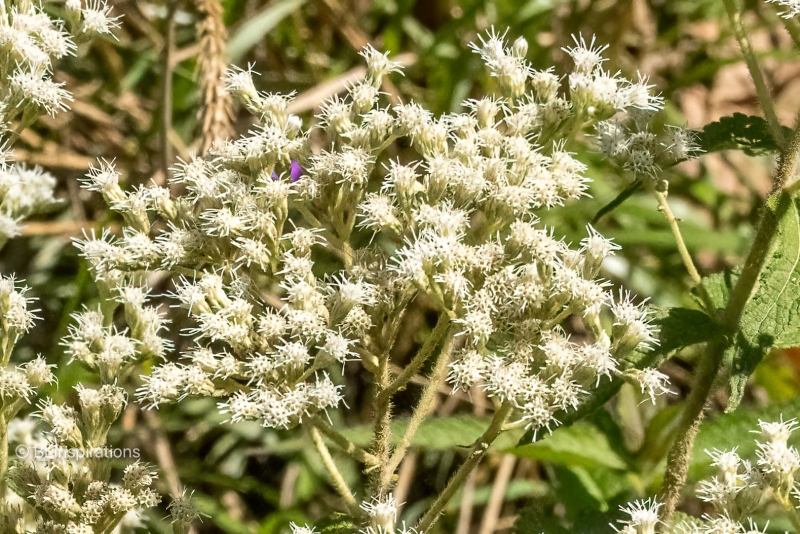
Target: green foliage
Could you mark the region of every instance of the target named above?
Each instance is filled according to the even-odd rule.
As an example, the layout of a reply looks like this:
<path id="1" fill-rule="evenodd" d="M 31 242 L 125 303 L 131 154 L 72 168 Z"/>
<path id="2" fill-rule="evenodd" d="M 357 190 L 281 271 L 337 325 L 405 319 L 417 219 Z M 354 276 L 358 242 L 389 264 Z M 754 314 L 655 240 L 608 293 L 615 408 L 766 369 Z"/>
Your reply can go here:
<path id="1" fill-rule="evenodd" d="M 581 422 L 564 429 L 555 431 L 536 442 L 516 447 L 510 451 L 515 455 L 575 467 L 589 468 L 601 466 L 616 469 L 623 470 L 627 468 L 627 462 L 613 446 L 608 436 L 595 426 L 591 424 Z"/>
<path id="2" fill-rule="evenodd" d="M 255 16 L 245 22 L 231 38 L 228 43 L 227 50 L 233 64 L 237 64 L 249 50 L 259 42 L 284 19 L 306 4 L 306 0 L 281 0 L 269 4 Z"/>
<path id="3" fill-rule="evenodd" d="M 723 117 L 718 121 L 707 124 L 698 134 L 698 143 L 701 153 L 710 153 L 725 150 L 741 150 L 751 156 L 755 156 L 779 152 L 780 148 L 770 131 L 767 121 L 763 118 L 755 116 L 749 116 L 742 113 L 735 113 L 731 116 Z M 787 138 L 792 132 L 790 128 L 783 127 Z"/>
<path id="4" fill-rule="evenodd" d="M 797 297 L 800 286 L 800 200 L 790 197 L 784 193 L 770 202 L 765 217 L 774 217 L 777 221 L 777 229 L 767 253 L 754 290 L 743 310 L 738 331 L 733 334 L 726 358 L 730 366 L 730 380 L 731 394 L 728 405 L 728 411 L 735 409 L 741 401 L 747 380 L 770 348 L 786 348 L 800 345 L 800 301 Z M 729 271 L 708 277 L 704 280 L 704 285 L 719 308 L 723 308 L 738 277 L 738 273 Z"/>

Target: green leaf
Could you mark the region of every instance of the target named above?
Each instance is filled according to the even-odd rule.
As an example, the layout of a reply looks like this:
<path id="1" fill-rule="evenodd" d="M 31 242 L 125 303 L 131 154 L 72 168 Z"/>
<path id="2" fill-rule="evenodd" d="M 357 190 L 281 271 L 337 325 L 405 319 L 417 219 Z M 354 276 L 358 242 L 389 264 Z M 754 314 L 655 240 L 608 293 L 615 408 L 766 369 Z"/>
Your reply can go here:
<path id="1" fill-rule="evenodd" d="M 655 309 L 654 323 L 660 327 L 659 340 L 659 345 L 655 350 L 658 354 L 666 356 L 682 348 L 711 340 L 718 332 L 718 327 L 707 314 L 701 311 L 687 308 L 674 307 L 665 309 Z"/>
<path id="2" fill-rule="evenodd" d="M 569 534 L 571 531 L 564 527 L 560 519 L 549 510 L 541 502 L 535 502 L 523 509 L 513 528 L 517 534 Z"/>
<path id="3" fill-rule="evenodd" d="M 770 348 L 786 348 L 800 345 L 800 254 L 800 199 L 793 199 L 784 193 L 767 204 L 772 213 L 764 215 L 777 218 L 777 229 L 767 252 L 752 295 L 743 310 L 738 331 L 733 337 L 725 359 L 730 364 L 730 379 L 731 393 L 727 410 L 734 410 L 741 400 L 747 380 Z M 738 272 L 727 272 L 707 277 L 703 282 L 716 306 L 722 308 L 738 278 Z"/>
<path id="4" fill-rule="evenodd" d="M 491 418 L 472 415 L 460 415 L 449 417 L 426 419 L 421 423 L 411 443 L 413 447 L 424 449 L 437 450 L 469 447 L 480 437 L 489 426 Z M 342 431 L 342 434 L 355 444 L 364 447 L 369 446 L 370 442 L 373 437 L 373 427 L 369 425 L 360 425 Z M 514 431 L 503 433 L 494 444 L 494 448 L 502 449 L 514 446 L 520 434 Z M 408 419 L 397 419 L 392 424 L 392 442 L 396 445 L 404 434 L 408 423 Z"/>
<path id="5" fill-rule="evenodd" d="M 711 459 L 703 451 L 717 449 L 723 450 L 738 447 L 737 451 L 742 458 L 751 458 L 755 455 L 757 435 L 752 432 L 758 429 L 758 420 L 771 421 L 778 421 L 782 415 L 784 420 L 792 417 L 800 411 L 800 398 L 795 398 L 782 402 L 777 402 L 762 408 L 754 408 L 744 407 L 734 412 L 720 415 L 714 419 L 701 425 L 695 442 L 690 469 L 690 476 L 692 480 L 698 480 L 711 473 Z M 796 433 L 790 437 L 790 443 L 796 445 L 800 442 L 800 433 Z"/>
<path id="6" fill-rule="evenodd" d="M 518 456 L 574 467 L 588 468 L 601 467 L 623 470 L 627 469 L 627 463 L 612 447 L 607 436 L 593 425 L 582 423 L 577 423 L 567 428 L 559 429 L 536 442 L 512 448 L 509 452 Z"/>
<path id="7" fill-rule="evenodd" d="M 602 217 L 613 211 L 622 204 L 635 193 L 642 188 L 643 183 L 644 183 L 642 179 L 637 179 L 621 192 L 611 201 L 602 207 L 596 214 L 592 220 L 591 224 L 595 225 Z"/>
<path id="8" fill-rule="evenodd" d="M 317 524 L 320 534 L 355 534 L 359 529 L 358 525 L 354 523 L 351 517 L 345 514 L 339 513 L 334 513 Z"/>
<path id="9" fill-rule="evenodd" d="M 247 21 L 231 36 L 227 46 L 227 51 L 232 64 L 236 63 L 254 46 L 260 41 L 285 18 L 303 5 L 308 0 L 279 0 L 268 5 L 263 10 Z"/>
<path id="10" fill-rule="evenodd" d="M 780 148 L 775 140 L 765 119 L 757 116 L 748 116 L 741 113 L 735 113 L 731 116 L 723 117 L 718 121 L 707 124 L 698 135 L 698 143 L 702 152 L 708 153 L 731 149 L 740 150 L 751 156 L 755 156 L 779 152 Z M 783 127 L 787 138 L 792 134 L 791 129 Z"/>

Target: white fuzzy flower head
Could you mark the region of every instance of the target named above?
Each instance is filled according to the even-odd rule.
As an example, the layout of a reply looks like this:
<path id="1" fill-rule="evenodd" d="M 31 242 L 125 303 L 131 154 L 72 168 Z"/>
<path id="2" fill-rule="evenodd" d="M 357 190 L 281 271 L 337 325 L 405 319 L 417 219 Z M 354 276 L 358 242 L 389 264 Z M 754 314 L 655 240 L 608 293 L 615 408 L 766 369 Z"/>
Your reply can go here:
<path id="1" fill-rule="evenodd" d="M 112 31 L 120 26 L 119 17 L 111 14 L 112 8 L 106 4 L 104 0 L 89 0 L 85 8 L 82 9 L 83 25 L 83 32 L 89 34 L 96 34 L 113 35 Z"/>
<path id="2" fill-rule="evenodd" d="M 202 514 L 195 505 L 192 498 L 193 492 L 189 493 L 184 490 L 183 494 L 177 497 L 169 504 L 168 509 L 171 515 L 173 523 L 179 523 L 185 526 L 189 525 L 194 521 L 200 518 Z"/>
<path id="3" fill-rule="evenodd" d="M 660 523 L 658 511 L 663 504 L 653 499 L 649 499 L 641 501 L 635 501 L 626 507 L 619 507 L 622 512 L 630 517 L 621 523 L 633 534 L 655 534 L 656 530 L 656 526 Z"/>
<path id="4" fill-rule="evenodd" d="M 608 49 L 608 45 L 595 45 L 596 41 L 596 37 L 592 36 L 591 41 L 587 44 L 586 39 L 582 36 L 572 36 L 575 46 L 571 47 L 565 47 L 564 51 L 568 53 L 573 61 L 577 72 L 585 74 L 590 74 L 605 61 L 602 54 Z"/>
<path id="5" fill-rule="evenodd" d="M 72 100 L 72 95 L 63 88 L 64 83 L 57 83 L 46 77 L 44 73 L 32 68 L 15 69 L 10 78 L 10 84 L 20 106 L 32 105 L 39 111 L 53 116 L 58 112 L 69 109 L 68 102 Z"/>
<path id="6" fill-rule="evenodd" d="M 382 53 L 378 51 L 370 45 L 366 45 L 359 54 L 365 59 L 367 66 L 367 70 L 370 77 L 379 83 L 383 76 L 387 75 L 393 72 L 402 72 L 401 64 L 388 60 L 388 53 Z"/>
<path id="7" fill-rule="evenodd" d="M 782 17 L 787 19 L 795 17 L 800 15 L 800 1 L 796 0 L 766 0 L 770 3 L 775 3 L 784 10 L 779 13 Z"/>
<path id="8" fill-rule="evenodd" d="M 370 518 L 371 525 L 376 532 L 394 532 L 398 504 L 392 493 L 383 498 L 375 497 L 370 501 L 366 501 L 361 504 L 361 507 Z"/>
<path id="9" fill-rule="evenodd" d="M 655 369 L 633 370 L 632 375 L 639 384 L 642 392 L 654 405 L 658 396 L 672 393 L 669 387 L 669 377 Z"/>

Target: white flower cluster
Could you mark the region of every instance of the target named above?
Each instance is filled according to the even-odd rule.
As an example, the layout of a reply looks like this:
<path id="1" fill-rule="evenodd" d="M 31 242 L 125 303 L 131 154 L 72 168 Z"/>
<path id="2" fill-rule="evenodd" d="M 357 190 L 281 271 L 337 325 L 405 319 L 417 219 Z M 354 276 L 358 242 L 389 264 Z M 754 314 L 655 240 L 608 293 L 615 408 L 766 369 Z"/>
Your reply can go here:
<path id="1" fill-rule="evenodd" d="M 658 512 L 662 504 L 653 499 L 648 499 L 641 501 L 636 501 L 625 507 L 619 509 L 629 517 L 619 522 L 623 528 L 619 529 L 615 528 L 619 534 L 655 534 L 657 525 L 661 524 Z"/>
<path id="2" fill-rule="evenodd" d="M 360 508 L 366 517 L 367 521 L 367 525 L 357 533 L 361 534 L 419 534 L 417 530 L 406 526 L 405 523 L 397 524 L 398 503 L 392 494 L 388 494 L 385 498 L 375 498 L 361 503 Z M 307 525 L 300 526 L 294 523 L 290 523 L 292 534 L 315 534 L 318 532 L 314 528 Z"/>
<path id="3" fill-rule="evenodd" d="M 21 229 L 20 222 L 34 214 L 42 212 L 57 204 L 54 194 L 56 183 L 55 177 L 37 167 L 30 169 L 22 165 L 8 164 L 4 157 L 0 154 L 0 244 L 4 243 L 9 238 L 19 235 Z"/>
<path id="4" fill-rule="evenodd" d="M 637 178 L 650 179 L 655 178 L 659 170 L 694 157 L 699 150 L 695 143 L 695 134 L 689 130 L 681 127 L 667 126 L 664 132 L 657 134 L 650 130 L 652 111 L 636 109 L 629 113 L 598 123 L 596 127 L 598 144 L 603 154 L 634 174 Z"/>
<path id="5" fill-rule="evenodd" d="M 88 312 L 78 315 L 78 327 L 73 327 L 68 345 L 74 356 L 96 367 L 104 384 L 97 389 L 81 386 L 76 387 L 79 410 L 46 399 L 40 402 L 38 415 L 50 427 L 47 462 L 30 455 L 14 465 L 8 474 L 8 483 L 18 496 L 38 511 L 39 523 L 30 525 L 30 515 L 8 501 L 0 502 L 3 532 L 16 533 L 27 532 L 32 525 L 39 532 L 56 533 L 110 531 L 129 513 L 155 506 L 161 498 L 150 487 L 155 474 L 145 465 L 137 463 L 127 466 L 120 486 L 109 484 L 109 459 L 92 456 L 93 451 L 104 448 L 108 431 L 126 404 L 125 391 L 114 383 L 125 374 L 126 358 L 142 354 L 150 355 L 163 348 L 145 324 L 144 293 L 128 287 L 120 291 L 132 332 L 140 337 L 129 338 L 107 326 L 102 312 Z M 10 432 L 13 417 L 30 402 L 38 387 L 55 382 L 51 369 L 41 357 L 14 368 L 8 364 L 12 350 L 19 337 L 32 327 L 34 318 L 24 289 L 17 289 L 13 279 L 0 277 L 0 419 L 5 425 L 0 432 Z M 75 456 L 74 451 L 82 451 L 82 456 Z"/>
<path id="6" fill-rule="evenodd" d="M 158 476 L 150 465 L 137 461 L 127 466 L 118 485 L 91 479 L 99 476 L 92 473 L 92 465 L 74 461 L 48 462 L 46 476 L 41 476 L 32 464 L 16 464 L 9 473 L 9 483 L 16 493 L 39 512 L 39 519 L 35 525 L 35 532 L 40 533 L 55 534 L 105 532 L 111 532 L 124 517 L 137 514 L 141 510 L 157 506 L 161 496 L 150 487 Z M 18 527 L 26 525 L 25 516 L 21 507 L 8 506 L 0 510 L 4 516 L 4 520 L 16 527 L 3 532 L 28 532 Z M 59 416 L 68 419 L 75 414 L 63 414 Z"/>
<path id="7" fill-rule="evenodd" d="M 31 301 L 25 294 L 28 288 L 18 288 L 13 278 L 0 277 L 0 421 L 8 422 L 24 407 L 30 403 L 38 388 L 56 381 L 48 364 L 40 357 L 18 366 L 10 364 L 11 353 L 19 338 L 32 327 L 35 317 L 34 312 L 30 309 Z M 3 426 L 0 432 L 7 431 Z"/>
<path id="8" fill-rule="evenodd" d="M 415 102 L 381 108 L 380 79 L 399 67 L 370 47 L 364 51 L 369 76 L 323 106 L 318 118 L 330 138 L 329 149 L 314 154 L 301 120 L 286 111 L 290 96 L 258 92 L 250 69 L 229 71 L 227 87 L 261 121 L 246 137 L 214 146 L 209 156 L 180 163 L 174 171 L 173 191 L 155 185 L 124 192 L 114 165 L 104 162 L 87 176 L 85 187 L 103 194 L 110 207 L 122 215 L 126 223 L 122 237 L 92 236 L 79 244 L 99 280 L 114 287 L 130 273 L 161 269 L 181 275 L 171 296 L 196 322 L 187 332 L 198 345 L 179 362 L 155 367 L 138 396 L 151 407 L 195 395 L 226 398 L 219 405 L 234 420 L 258 420 L 267 426 L 285 428 L 341 402 L 342 395 L 333 369 L 354 358 L 374 373 L 378 355 L 389 353 L 408 303 L 421 293 L 451 322 L 457 348 L 450 370 L 450 381 L 457 390 L 478 386 L 517 409 L 523 423 L 535 431 L 557 424 L 556 412 L 573 410 L 604 378 L 628 372 L 652 395 L 665 391 L 663 376 L 632 370 L 625 360 L 634 350 L 646 350 L 657 341 L 646 312 L 625 293 L 615 297 L 598 275 L 603 260 L 619 248 L 590 228 L 579 248 L 572 248 L 541 223 L 535 212 L 576 200 L 586 193 L 585 166 L 563 148 L 564 142 L 614 112 L 631 108 L 652 109 L 657 101 L 644 81 L 632 82 L 603 72 L 601 50 L 579 41 L 569 52 L 577 64 L 570 78 L 570 95 L 559 94 L 559 79 L 550 71 L 535 71 L 523 58 L 527 45 L 520 39 L 510 47 L 494 33 L 475 46 L 502 89 L 502 94 L 465 102 L 466 112 L 436 117 Z M 586 345 L 572 341 L 560 324 L 570 315 L 582 320 L 596 340 Z M 341 271 L 321 273 L 314 260 L 325 249 L 341 262 Z M 133 362 L 133 344 L 122 359 Z M 120 335 L 106 328 L 106 338 Z"/>
<path id="9" fill-rule="evenodd" d="M 800 15 L 800 1 L 796 0 L 767 0 L 768 3 L 774 3 L 784 9 L 780 14 L 783 18 L 789 19 Z"/>
<path id="10" fill-rule="evenodd" d="M 739 457 L 735 450 L 707 452 L 713 460 L 712 466 L 718 468 L 718 474 L 707 481 L 701 482 L 698 493 L 701 499 L 712 504 L 719 515 L 715 517 L 704 516 L 706 525 L 687 530 L 687 534 L 718 532 L 721 525 L 728 525 L 728 532 L 745 532 L 749 530 L 742 525 L 753 513 L 772 499 L 784 506 L 790 514 L 796 515 L 796 509 L 800 502 L 795 476 L 800 468 L 800 454 L 796 448 L 788 444 L 788 439 L 798 425 L 794 419 L 786 422 L 782 420 L 775 422 L 759 421 L 759 433 L 761 440 L 757 441 L 757 460 L 753 462 Z M 760 532 L 752 528 L 751 523 L 751 531 Z"/>
<path id="11" fill-rule="evenodd" d="M 774 501 L 781 505 L 796 522 L 800 505 L 800 487 L 795 480 L 800 468 L 800 452 L 787 441 L 798 425 L 794 419 L 786 422 L 781 419 L 777 422 L 759 421 L 756 461 L 752 462 L 739 456 L 737 449 L 706 451 L 712 460 L 712 467 L 717 468 L 717 474 L 699 484 L 697 495 L 704 501 L 712 505 L 717 513 L 681 522 L 673 527 L 673 532 L 683 534 L 762 534 L 766 531 L 756 527 L 751 518 L 755 512 Z M 661 504 L 654 500 L 634 502 L 629 506 L 621 509 L 631 517 L 618 532 L 626 534 L 651 534 L 658 523 L 658 510 Z"/>
<path id="12" fill-rule="evenodd" d="M 147 290 L 133 285 L 112 286 L 111 294 L 117 297 L 110 302 L 112 312 L 119 303 L 123 305 L 124 315 L 129 328 L 121 331 L 113 324 L 105 320 L 111 314 L 106 310 L 85 310 L 75 316 L 76 324 L 70 326 L 69 335 L 64 342 L 67 353 L 74 359 L 84 363 L 91 369 L 97 372 L 104 383 L 111 383 L 124 380 L 130 373 L 136 363 L 152 357 L 162 357 L 169 351 L 170 343 L 158 334 L 166 327 L 166 320 L 156 307 L 146 305 L 147 301 Z"/>
<path id="13" fill-rule="evenodd" d="M 99 34 L 107 34 L 118 25 L 108 6 L 102 0 L 89 0 L 83 6 L 80 1 L 71 0 L 66 2 L 64 20 L 53 19 L 37 1 L 5 2 L 0 8 L 0 120 L 0 137 L 8 137 L 10 127 L 19 132 L 44 114 L 53 115 L 66 109 L 72 97 L 63 84 L 53 81 L 52 74 L 56 62 L 63 57 L 74 54 L 79 43 L 84 42 Z M 52 176 L 38 168 L 32 169 L 10 163 L 11 154 L 4 144 L 0 150 L 0 246 L 19 233 L 22 220 L 55 204 L 53 192 L 56 182 Z"/>
<path id="14" fill-rule="evenodd" d="M 678 127 L 668 126 L 662 134 L 652 133 L 650 125 L 653 116 L 665 106 L 663 98 L 653 94 L 647 78 L 640 75 L 635 83 L 604 70 L 602 54 L 608 46 L 595 46 L 594 38 L 588 45 L 583 37 L 574 39 L 576 46 L 564 49 L 574 61 L 576 69 L 567 77 L 571 96 L 568 102 L 556 96 L 561 81 L 550 71 L 533 73 L 532 79 L 537 103 L 546 104 L 548 109 L 543 109 L 543 115 L 557 118 L 554 125 L 542 130 L 548 139 L 555 132 L 562 135 L 563 121 L 577 122 L 579 127 L 595 126 L 598 147 L 606 156 L 639 176 L 652 177 L 661 169 L 691 157 L 698 149 L 694 144 L 694 136 L 691 131 Z M 498 46 L 490 41 L 485 48 Z"/>

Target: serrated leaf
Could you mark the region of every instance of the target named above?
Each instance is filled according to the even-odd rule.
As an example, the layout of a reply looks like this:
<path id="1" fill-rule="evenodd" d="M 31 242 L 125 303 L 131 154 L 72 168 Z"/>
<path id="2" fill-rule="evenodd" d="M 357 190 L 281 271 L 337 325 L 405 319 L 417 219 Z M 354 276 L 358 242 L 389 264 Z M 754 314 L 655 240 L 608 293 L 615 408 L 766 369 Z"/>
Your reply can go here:
<path id="1" fill-rule="evenodd" d="M 771 212 L 765 215 L 777 218 L 777 229 L 767 252 L 753 292 L 743 310 L 738 331 L 734 336 L 726 355 L 726 361 L 730 366 L 730 379 L 731 393 L 727 410 L 734 410 L 741 400 L 747 380 L 770 348 L 786 348 L 800 345 L 800 239 L 800 200 L 791 198 L 784 193 L 767 205 Z M 738 272 L 725 272 L 705 278 L 703 283 L 715 304 L 722 309 L 738 278 Z"/>
<path id="2" fill-rule="evenodd" d="M 684 347 L 708 341 L 716 335 L 718 327 L 707 314 L 701 311 L 687 308 L 674 307 L 665 309 L 655 308 L 654 313 L 654 322 L 659 328 L 659 345 L 654 351 L 665 356 Z"/>
<path id="3" fill-rule="evenodd" d="M 724 150 L 734 149 L 741 150 L 751 156 L 755 156 L 779 152 L 780 148 L 773 136 L 768 123 L 764 118 L 746 115 L 741 113 L 735 113 L 731 116 L 723 117 L 718 121 L 707 124 L 698 134 L 698 144 L 702 152 L 706 153 L 717 152 Z M 782 127 L 787 138 L 793 133 L 790 128 Z"/>

